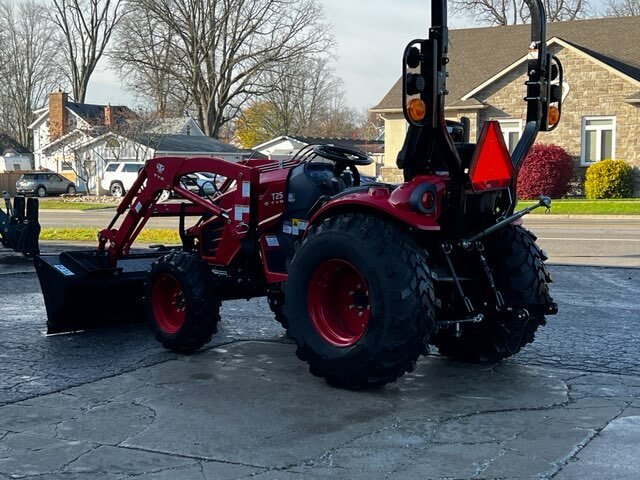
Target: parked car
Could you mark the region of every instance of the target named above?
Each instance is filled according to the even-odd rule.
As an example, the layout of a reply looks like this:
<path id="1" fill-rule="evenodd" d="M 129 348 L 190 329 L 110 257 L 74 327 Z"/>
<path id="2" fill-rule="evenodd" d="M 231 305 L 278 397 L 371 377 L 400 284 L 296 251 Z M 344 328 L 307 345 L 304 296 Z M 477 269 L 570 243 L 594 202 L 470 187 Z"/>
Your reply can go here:
<path id="1" fill-rule="evenodd" d="M 182 177 L 181 181 L 188 190 L 201 196 L 215 196 L 219 188 L 224 183 L 225 177 L 207 172 L 194 172 L 196 173 L 191 173 Z"/>
<path id="2" fill-rule="evenodd" d="M 138 172 L 145 165 L 141 162 L 116 161 L 107 163 L 101 182 L 101 186 L 104 190 L 108 190 L 113 197 L 122 197 L 131 187 L 138 176 Z"/>
<path id="3" fill-rule="evenodd" d="M 36 172 L 32 173 L 24 173 L 16 183 L 16 190 L 19 195 L 29 195 L 34 194 L 41 198 L 51 194 L 76 194 L 77 190 L 76 185 L 71 181 L 59 174 L 51 172 Z"/>

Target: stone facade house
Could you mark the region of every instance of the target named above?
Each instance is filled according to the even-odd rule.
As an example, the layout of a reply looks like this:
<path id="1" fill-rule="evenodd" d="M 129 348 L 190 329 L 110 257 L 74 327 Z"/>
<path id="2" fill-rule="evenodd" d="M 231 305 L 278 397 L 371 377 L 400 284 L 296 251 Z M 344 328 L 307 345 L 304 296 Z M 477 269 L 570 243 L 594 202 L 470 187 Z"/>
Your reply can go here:
<path id="1" fill-rule="evenodd" d="M 555 131 L 538 135 L 537 143 L 552 143 L 562 146 L 575 160 L 578 176 L 582 176 L 589 165 L 602 159 L 613 158 L 624 160 L 636 168 L 636 195 L 640 193 L 640 70 L 640 17 L 623 17 L 552 23 L 547 26 L 548 50 L 559 57 L 564 67 L 562 122 Z M 529 25 L 450 30 L 448 95 L 445 113 L 449 119 L 469 118 L 471 124 L 470 141 L 474 142 L 484 122 L 490 120 L 499 120 L 507 145 L 512 149 L 520 136 L 525 122 L 526 106 L 523 100 L 527 49 L 529 38 Z M 387 180 L 398 180 L 400 173 L 395 167 L 395 160 L 404 140 L 407 127 L 401 109 L 401 83 L 399 79 L 382 100 L 371 111 L 380 114 L 385 119 L 385 152 L 383 174 Z"/>
<path id="2" fill-rule="evenodd" d="M 194 119 L 188 116 L 172 118 L 141 118 L 125 106 L 82 104 L 69 101 L 66 92 L 50 93 L 48 106 L 35 112 L 37 118 L 30 126 L 34 133 L 34 161 L 36 170 L 44 169 L 60 173 L 76 183 L 80 192 L 88 190 L 93 193 L 98 186 L 106 164 L 111 161 L 134 161 L 143 162 L 156 156 L 213 156 L 234 161 L 254 155 L 253 151 L 242 150 L 204 135 Z"/>

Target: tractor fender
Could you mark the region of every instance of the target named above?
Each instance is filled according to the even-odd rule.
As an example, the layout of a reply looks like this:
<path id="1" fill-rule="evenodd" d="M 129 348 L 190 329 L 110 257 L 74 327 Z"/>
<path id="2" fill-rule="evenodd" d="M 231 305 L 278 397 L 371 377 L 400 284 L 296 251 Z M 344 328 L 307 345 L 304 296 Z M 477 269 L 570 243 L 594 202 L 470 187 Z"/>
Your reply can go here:
<path id="1" fill-rule="evenodd" d="M 441 211 L 441 205 L 445 190 L 445 185 L 441 176 L 417 176 L 411 182 L 407 182 L 393 189 L 387 185 L 380 184 L 371 186 L 366 190 L 358 189 L 351 193 L 347 191 L 331 199 L 312 215 L 309 221 L 310 225 L 316 224 L 328 217 L 344 213 L 361 212 L 371 214 L 377 214 L 390 220 L 423 231 L 437 231 L 441 229 L 438 219 Z M 427 208 L 420 202 L 423 194 L 433 195 L 431 205 Z"/>

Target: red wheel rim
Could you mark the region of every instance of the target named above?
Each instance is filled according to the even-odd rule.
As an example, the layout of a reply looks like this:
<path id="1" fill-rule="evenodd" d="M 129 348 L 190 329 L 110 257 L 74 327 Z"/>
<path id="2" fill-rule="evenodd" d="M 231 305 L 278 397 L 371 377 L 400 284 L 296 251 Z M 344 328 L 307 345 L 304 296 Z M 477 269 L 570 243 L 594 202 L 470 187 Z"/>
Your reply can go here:
<path id="1" fill-rule="evenodd" d="M 341 347 L 347 347 L 355 344 L 366 332 L 370 316 L 370 308 L 368 284 L 362 274 L 350 263 L 344 260 L 336 259 L 331 259 L 325 261 L 318 266 L 312 276 L 307 291 L 307 307 L 313 326 L 322 339 L 334 346 Z"/>
<path id="2" fill-rule="evenodd" d="M 170 334 L 174 334 L 180 330 L 184 323 L 186 312 L 186 307 L 184 293 L 177 279 L 170 274 L 165 273 L 158 276 L 155 280 L 152 291 L 151 298 L 153 314 L 158 327 L 166 333 Z"/>

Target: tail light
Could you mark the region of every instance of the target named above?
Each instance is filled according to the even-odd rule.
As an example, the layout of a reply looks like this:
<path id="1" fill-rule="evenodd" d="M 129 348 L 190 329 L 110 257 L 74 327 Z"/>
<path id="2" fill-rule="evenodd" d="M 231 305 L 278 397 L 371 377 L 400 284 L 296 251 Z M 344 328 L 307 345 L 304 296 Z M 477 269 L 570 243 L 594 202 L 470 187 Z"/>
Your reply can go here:
<path id="1" fill-rule="evenodd" d="M 508 187 L 511 181 L 513 170 L 511 159 L 504 141 L 498 121 L 488 121 L 484 125 L 478 142 L 474 151 L 469 172 L 469 177 L 474 191 L 482 191 L 499 189 Z"/>
<path id="2" fill-rule="evenodd" d="M 423 100 L 418 98 L 414 98 L 408 103 L 407 108 L 407 113 L 409 117 L 412 121 L 417 123 L 422 121 L 426 115 L 426 105 Z"/>

